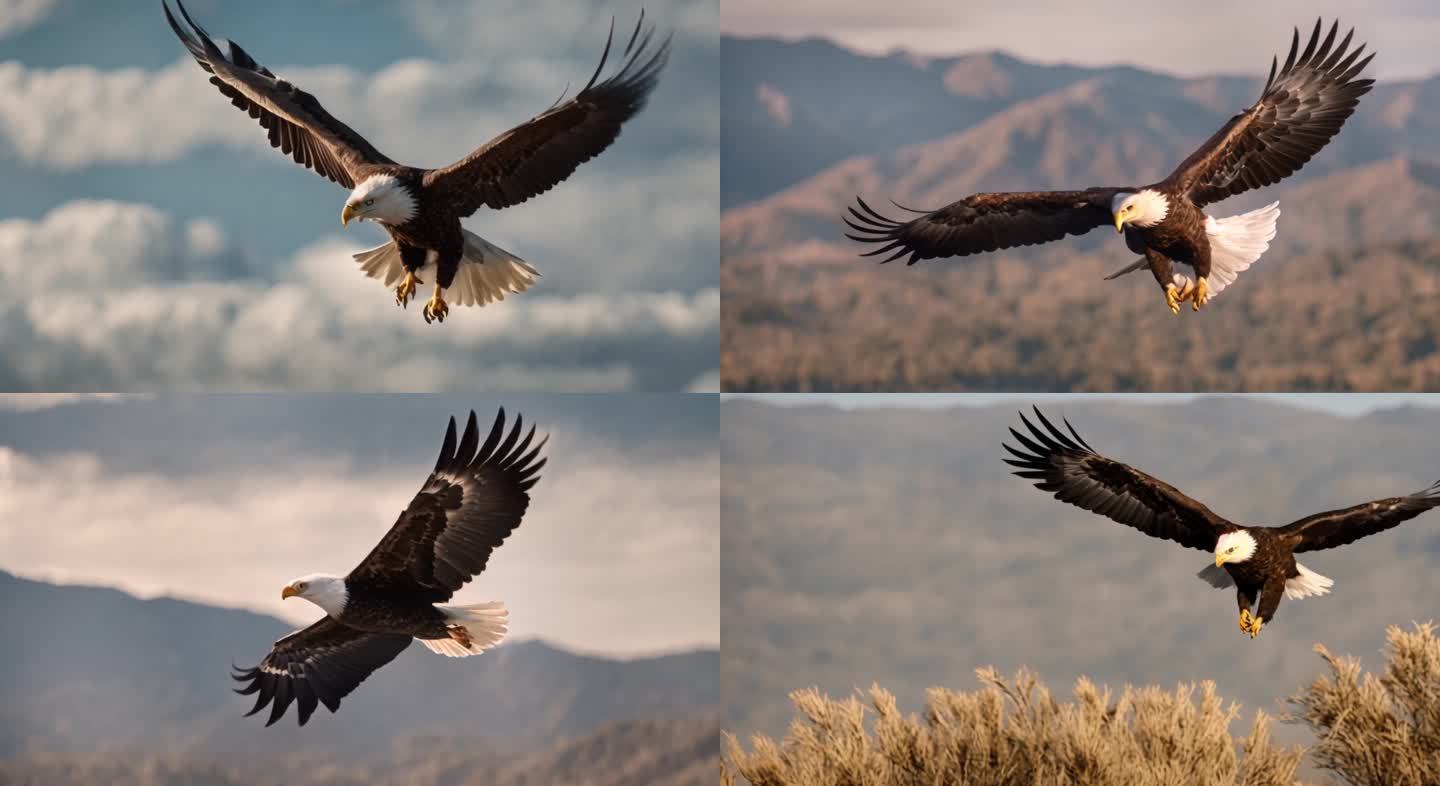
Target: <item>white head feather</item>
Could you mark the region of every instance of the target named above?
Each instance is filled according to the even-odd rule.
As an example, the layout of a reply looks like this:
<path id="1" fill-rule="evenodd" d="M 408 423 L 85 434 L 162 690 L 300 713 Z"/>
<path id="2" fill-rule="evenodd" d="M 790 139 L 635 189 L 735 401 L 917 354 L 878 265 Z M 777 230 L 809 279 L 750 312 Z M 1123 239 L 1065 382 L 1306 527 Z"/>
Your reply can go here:
<path id="1" fill-rule="evenodd" d="M 1125 223 L 1144 228 L 1153 226 L 1164 220 L 1168 214 L 1169 207 L 1168 198 L 1162 193 L 1149 189 L 1145 189 L 1138 192 L 1119 192 L 1112 199 L 1112 213 L 1119 218 L 1123 213 Z"/>
<path id="2" fill-rule="evenodd" d="M 413 218 L 418 210 L 415 197 L 401 181 L 390 175 L 376 175 L 358 183 L 347 199 L 346 204 L 352 209 L 354 217 L 359 220 L 369 220 L 392 224 L 402 224 Z"/>
<path id="3" fill-rule="evenodd" d="M 300 597 L 322 608 L 329 616 L 337 618 L 343 612 L 348 600 L 348 591 L 343 578 L 322 574 L 311 574 L 295 579 L 285 589 L 281 597 Z"/>
<path id="4" fill-rule="evenodd" d="M 1256 552 L 1258 545 L 1254 538 L 1247 532 L 1243 530 L 1225 533 L 1218 538 L 1215 550 L 1217 561 L 1223 559 L 1227 563 L 1239 563 L 1250 559 Z"/>

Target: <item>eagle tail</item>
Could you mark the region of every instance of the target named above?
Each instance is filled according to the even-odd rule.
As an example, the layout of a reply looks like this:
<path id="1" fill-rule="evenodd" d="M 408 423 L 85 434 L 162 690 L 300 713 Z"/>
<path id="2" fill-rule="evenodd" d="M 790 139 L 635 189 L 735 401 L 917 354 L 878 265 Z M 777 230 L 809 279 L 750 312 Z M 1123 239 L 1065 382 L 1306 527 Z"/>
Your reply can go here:
<path id="1" fill-rule="evenodd" d="M 421 643 L 433 652 L 450 657 L 465 657 L 479 654 L 498 645 L 505 637 L 508 631 L 508 612 L 502 602 L 496 601 L 460 606 L 436 605 L 436 609 L 442 613 L 449 624 L 458 626 L 464 629 L 470 641 L 468 648 L 454 638 L 436 639 L 420 639 Z"/>
<path id="2" fill-rule="evenodd" d="M 464 229 L 463 257 L 455 278 L 445 295 L 451 305 L 480 306 L 502 300 L 508 295 L 527 291 L 541 273 L 522 259 Z M 394 288 L 405 275 L 398 246 L 392 241 L 354 254 L 353 258 L 367 276 L 380 280 L 387 288 Z M 435 273 L 434 252 L 427 255 L 426 263 L 417 274 L 422 281 L 433 283 Z"/>
<path id="3" fill-rule="evenodd" d="M 1206 230 L 1211 252 L 1211 271 L 1206 283 L 1210 296 L 1217 295 L 1263 255 L 1276 234 L 1276 223 L 1281 212 L 1276 201 L 1264 207 L 1247 213 L 1218 219 L 1206 216 Z M 1177 273 L 1173 275 L 1177 287 L 1183 291 L 1189 283 L 1188 277 Z"/>
<path id="4" fill-rule="evenodd" d="M 1313 596 L 1319 596 L 1327 594 L 1334 583 L 1333 579 L 1321 575 L 1314 572 L 1297 562 L 1296 566 L 1298 575 L 1287 579 L 1285 583 L 1285 597 L 1292 599 L 1300 599 Z"/>
<path id="5" fill-rule="evenodd" d="M 516 294 L 526 291 L 541 274 L 535 268 L 517 256 L 462 228 L 464 239 L 464 255 L 458 272 L 447 293 L 448 299 L 459 305 L 484 305 L 503 300 L 507 294 Z"/>

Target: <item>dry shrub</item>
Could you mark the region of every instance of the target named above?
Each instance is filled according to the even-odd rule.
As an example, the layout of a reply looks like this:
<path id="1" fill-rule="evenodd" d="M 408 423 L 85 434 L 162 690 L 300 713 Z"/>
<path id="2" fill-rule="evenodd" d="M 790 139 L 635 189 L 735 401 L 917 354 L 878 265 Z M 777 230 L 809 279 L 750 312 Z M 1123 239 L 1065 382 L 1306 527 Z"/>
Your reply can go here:
<path id="1" fill-rule="evenodd" d="M 1180 686 L 1170 693 L 1155 687 L 1125 688 L 1117 698 L 1083 678 L 1076 682 L 1071 702 L 1057 701 L 1035 676 L 1023 670 L 1010 682 L 991 669 L 980 669 L 981 690 L 966 694 L 931 688 L 923 719 L 900 713 L 892 694 L 872 685 L 867 703 L 856 697 L 832 701 L 813 688 L 790 694 L 799 714 L 783 743 L 756 735 L 748 752 L 728 733 L 720 783 L 730 786 L 741 778 L 756 786 L 999 786 L 1006 784 L 1138 786 L 1283 786 L 1293 785 L 1305 751 L 1272 745 L 1267 715 L 1257 711 L 1249 736 L 1236 740 L 1228 730 L 1240 708 L 1224 705 L 1210 682 Z M 1310 726 L 1317 738 L 1312 763 L 1352 786 L 1434 786 L 1440 783 L 1440 640 L 1428 622 L 1409 632 L 1388 628 L 1389 655 L 1383 675 L 1363 674 L 1358 659 L 1333 657 L 1322 645 L 1315 647 L 1331 670 L 1289 701 L 1297 711 L 1285 720 Z"/>
<path id="2" fill-rule="evenodd" d="M 1287 719 L 1310 726 L 1319 740 L 1310 752 L 1316 764 L 1355 786 L 1433 786 L 1440 782 L 1440 643 L 1433 624 L 1426 623 L 1408 632 L 1394 626 L 1387 628 L 1389 651 L 1386 667 L 1381 675 L 1362 673 L 1359 659 L 1334 657 L 1320 644 L 1315 649 L 1330 667 L 1330 674 L 1317 678 L 1306 691 L 1289 700 L 1296 711 Z"/>

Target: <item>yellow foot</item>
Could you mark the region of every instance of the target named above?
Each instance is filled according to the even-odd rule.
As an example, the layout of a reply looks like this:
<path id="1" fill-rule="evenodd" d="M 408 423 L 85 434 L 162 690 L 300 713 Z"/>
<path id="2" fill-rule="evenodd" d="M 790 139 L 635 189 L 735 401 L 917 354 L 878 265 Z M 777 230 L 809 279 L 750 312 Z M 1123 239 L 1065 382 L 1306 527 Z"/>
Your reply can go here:
<path id="1" fill-rule="evenodd" d="M 441 287 L 437 284 L 435 288 L 434 294 L 424 307 L 422 314 L 426 323 L 437 322 L 443 322 L 446 315 L 448 315 L 448 306 L 442 298 Z"/>
<path id="2" fill-rule="evenodd" d="M 1208 285 L 1205 277 L 1199 277 L 1196 282 L 1194 292 L 1190 298 L 1193 310 L 1197 311 L 1208 302 L 1209 298 Z"/>
<path id="3" fill-rule="evenodd" d="M 447 626 L 447 631 L 450 637 L 464 648 L 468 649 L 472 647 L 473 641 L 467 629 L 457 625 Z"/>
<path id="4" fill-rule="evenodd" d="M 1247 631 L 1251 638 L 1254 639 L 1260 632 L 1263 625 L 1263 618 L 1256 616 L 1253 619 Z"/>
<path id="5" fill-rule="evenodd" d="M 1239 626 L 1242 633 L 1249 633 L 1251 624 L 1254 618 L 1248 608 L 1246 609 L 1241 609 L 1239 613 Z"/>
<path id="6" fill-rule="evenodd" d="M 1180 296 L 1176 286 L 1172 283 L 1165 286 L 1165 297 L 1167 305 L 1173 314 L 1178 315 L 1180 312 Z"/>
<path id="7" fill-rule="evenodd" d="M 409 300 L 414 298 L 416 289 L 418 284 L 423 284 L 423 281 L 417 278 L 413 272 L 407 272 L 405 278 L 398 286 L 396 290 L 396 300 L 397 304 L 403 307 L 407 306 Z"/>

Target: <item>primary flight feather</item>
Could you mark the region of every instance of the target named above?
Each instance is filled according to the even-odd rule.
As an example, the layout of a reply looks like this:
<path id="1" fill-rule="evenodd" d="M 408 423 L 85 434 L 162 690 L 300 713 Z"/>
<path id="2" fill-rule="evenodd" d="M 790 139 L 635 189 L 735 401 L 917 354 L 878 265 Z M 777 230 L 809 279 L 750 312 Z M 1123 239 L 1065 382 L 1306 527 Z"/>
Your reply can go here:
<path id="1" fill-rule="evenodd" d="M 249 716 L 271 706 L 267 727 L 281 718 L 291 703 L 296 703 L 299 725 L 304 725 L 320 703 L 334 713 L 343 699 L 373 672 L 388 663 L 416 639 L 433 652 L 450 657 L 474 656 L 501 643 L 508 629 L 508 613 L 501 602 L 446 606 L 454 593 L 485 568 L 491 554 L 517 528 L 529 505 L 529 493 L 547 460 L 538 456 L 548 437 L 534 444 L 535 426 L 525 433 L 520 415 L 507 435 L 502 407 L 482 445 L 474 411 L 457 443 L 456 421 L 451 417 L 435 469 L 392 527 L 359 565 L 343 577 L 312 573 L 285 585 L 280 596 L 306 599 L 327 612 L 317 623 L 277 640 L 258 666 L 237 671 L 232 677 L 245 685 L 236 692 L 257 697 Z"/>
<path id="2" fill-rule="evenodd" d="M 222 94 L 266 129 L 271 144 L 305 167 L 350 190 L 340 220 L 368 220 L 381 224 L 392 241 L 354 256 L 366 274 L 396 288 L 396 303 L 405 307 L 423 281 L 421 275 L 435 278 L 434 294 L 421 311 L 426 322 L 443 321 L 449 311 L 446 292 L 460 305 L 484 305 L 529 288 L 539 273 L 525 261 L 464 229 L 459 221 L 484 206 L 497 211 L 546 192 L 567 178 L 583 163 L 603 152 L 618 138 L 623 124 L 642 111 L 669 56 L 670 37 L 653 46 L 654 27 L 645 28 L 643 11 L 622 53 L 623 65 L 605 80 L 598 81 L 611 53 L 613 25 L 599 64 L 587 83 L 573 98 L 502 134 L 459 161 L 437 170 L 399 165 L 325 110 L 315 97 L 272 73 L 231 40 L 222 49 L 176 0 L 185 27 L 172 14 L 167 1 L 162 3 L 169 25 Z"/>
<path id="3" fill-rule="evenodd" d="M 863 256 L 885 255 L 884 262 L 906 257 L 908 265 L 926 259 L 967 255 L 1053 241 L 1109 225 L 1125 235 L 1126 248 L 1145 257 L 1108 277 L 1112 279 L 1147 266 L 1163 291 L 1168 308 L 1177 315 L 1186 299 L 1197 310 L 1231 283 L 1269 248 L 1280 212 L 1276 203 L 1239 216 L 1216 218 L 1203 212 L 1206 204 L 1276 183 L 1297 171 L 1329 142 L 1373 85 L 1373 80 L 1358 78 L 1375 55 L 1361 57 L 1366 46 L 1350 47 L 1353 29 L 1337 42 L 1338 20 L 1322 39 L 1323 26 L 1318 19 L 1302 53 L 1298 28 L 1283 68 L 1275 58 L 1259 100 L 1229 121 L 1162 181 L 1139 187 L 1104 187 L 1073 191 L 978 193 L 931 212 L 906 209 L 923 215 L 909 220 L 890 219 L 859 198 L 845 219 L 852 240 L 878 246 Z M 1195 280 L 1173 270 L 1174 261 L 1193 267 Z"/>

